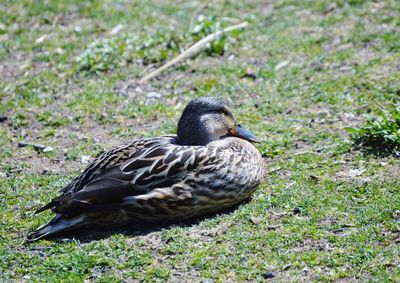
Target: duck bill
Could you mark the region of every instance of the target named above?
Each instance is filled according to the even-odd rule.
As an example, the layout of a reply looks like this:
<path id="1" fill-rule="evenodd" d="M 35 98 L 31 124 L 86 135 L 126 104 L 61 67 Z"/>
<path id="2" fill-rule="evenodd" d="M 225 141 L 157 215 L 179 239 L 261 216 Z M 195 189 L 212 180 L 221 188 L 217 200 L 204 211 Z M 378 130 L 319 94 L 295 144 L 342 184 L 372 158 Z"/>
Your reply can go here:
<path id="1" fill-rule="evenodd" d="M 233 136 L 244 139 L 250 142 L 257 143 L 261 142 L 261 140 L 248 130 L 240 126 L 236 126 L 238 127 L 231 129 L 229 133 Z"/>

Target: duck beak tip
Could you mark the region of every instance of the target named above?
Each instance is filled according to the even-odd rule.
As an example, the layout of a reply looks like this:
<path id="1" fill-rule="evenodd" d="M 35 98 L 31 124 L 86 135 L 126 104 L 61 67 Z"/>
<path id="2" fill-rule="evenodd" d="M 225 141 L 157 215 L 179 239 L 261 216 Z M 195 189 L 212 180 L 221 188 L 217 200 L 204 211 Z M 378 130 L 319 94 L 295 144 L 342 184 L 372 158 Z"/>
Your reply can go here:
<path id="1" fill-rule="evenodd" d="M 263 142 L 252 133 L 248 130 L 240 126 L 237 126 L 236 129 L 230 132 L 232 136 L 235 136 L 246 140 L 253 143 L 258 143 Z"/>

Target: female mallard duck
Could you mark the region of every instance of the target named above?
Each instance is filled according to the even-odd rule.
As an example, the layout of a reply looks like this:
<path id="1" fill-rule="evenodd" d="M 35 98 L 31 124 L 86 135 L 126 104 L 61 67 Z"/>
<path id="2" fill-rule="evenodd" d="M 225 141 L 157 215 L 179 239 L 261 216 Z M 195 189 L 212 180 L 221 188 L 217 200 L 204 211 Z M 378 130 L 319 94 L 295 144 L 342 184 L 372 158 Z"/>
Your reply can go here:
<path id="1" fill-rule="evenodd" d="M 226 209 L 249 198 L 263 177 L 263 161 L 259 151 L 251 144 L 259 141 L 254 135 L 237 123 L 231 111 L 222 100 L 214 98 L 199 98 L 193 100 L 186 106 L 178 123 L 177 135 L 173 135 L 135 140 L 103 153 L 97 158 L 77 177 L 62 190 L 62 195 L 54 199 L 35 213 L 51 209 L 57 214 L 50 222 L 28 236 L 30 240 L 36 240 L 52 234 L 89 225 L 117 225 L 142 222 L 178 221 Z"/>

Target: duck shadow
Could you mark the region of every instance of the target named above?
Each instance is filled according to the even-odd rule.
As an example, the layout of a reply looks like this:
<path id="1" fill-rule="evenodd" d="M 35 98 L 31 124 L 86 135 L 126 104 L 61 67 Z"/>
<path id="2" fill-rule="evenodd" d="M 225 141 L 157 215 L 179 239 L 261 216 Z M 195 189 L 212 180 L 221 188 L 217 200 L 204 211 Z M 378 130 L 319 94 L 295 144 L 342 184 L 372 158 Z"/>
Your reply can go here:
<path id="1" fill-rule="evenodd" d="M 122 235 L 130 237 L 143 236 L 155 232 L 174 227 L 192 227 L 207 219 L 213 218 L 222 215 L 231 214 L 240 206 L 249 202 L 249 200 L 247 200 L 231 208 L 208 214 L 182 221 L 175 221 L 160 223 L 150 223 L 130 224 L 122 226 L 108 227 L 100 227 L 96 226 L 67 231 L 46 237 L 47 240 L 68 243 L 70 242 L 87 243 L 108 238 L 114 235 Z"/>

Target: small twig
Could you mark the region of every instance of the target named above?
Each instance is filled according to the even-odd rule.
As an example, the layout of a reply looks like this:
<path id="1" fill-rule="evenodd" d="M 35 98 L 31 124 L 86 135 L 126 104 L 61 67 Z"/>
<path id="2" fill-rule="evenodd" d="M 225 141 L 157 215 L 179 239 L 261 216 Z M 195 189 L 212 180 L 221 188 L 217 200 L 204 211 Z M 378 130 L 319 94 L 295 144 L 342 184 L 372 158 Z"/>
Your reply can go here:
<path id="1" fill-rule="evenodd" d="M 266 172 L 268 173 L 273 173 L 278 171 L 282 169 L 279 165 L 278 167 L 271 168 L 271 169 Z"/>
<path id="2" fill-rule="evenodd" d="M 23 142 L 18 142 L 18 147 L 24 147 L 31 146 L 38 152 L 50 152 L 54 150 L 52 147 L 38 144 Z"/>
<path id="3" fill-rule="evenodd" d="M 140 72 L 139 75 L 140 76 L 144 75 L 144 74 L 152 68 L 155 67 L 151 64 L 149 65 Z"/>
<path id="4" fill-rule="evenodd" d="M 231 26 L 224 29 L 211 34 L 202 39 L 196 43 L 176 57 L 169 61 L 161 67 L 150 73 L 138 81 L 139 84 L 142 84 L 151 79 L 155 77 L 165 70 L 174 65 L 185 59 L 193 56 L 198 53 L 205 48 L 208 43 L 214 40 L 224 33 L 230 32 L 234 30 L 246 28 L 250 24 L 247 22 L 243 22 L 243 23 L 236 25 Z"/>
<path id="5" fill-rule="evenodd" d="M 295 182 L 291 182 L 291 183 L 287 185 L 284 189 L 285 190 L 289 189 L 290 188 L 294 185 L 295 185 Z"/>
<path id="6" fill-rule="evenodd" d="M 46 147 L 46 146 L 38 144 L 31 143 L 25 142 L 18 142 L 18 147 L 23 147 L 32 146 L 35 150 L 40 151 L 45 149 Z"/>

